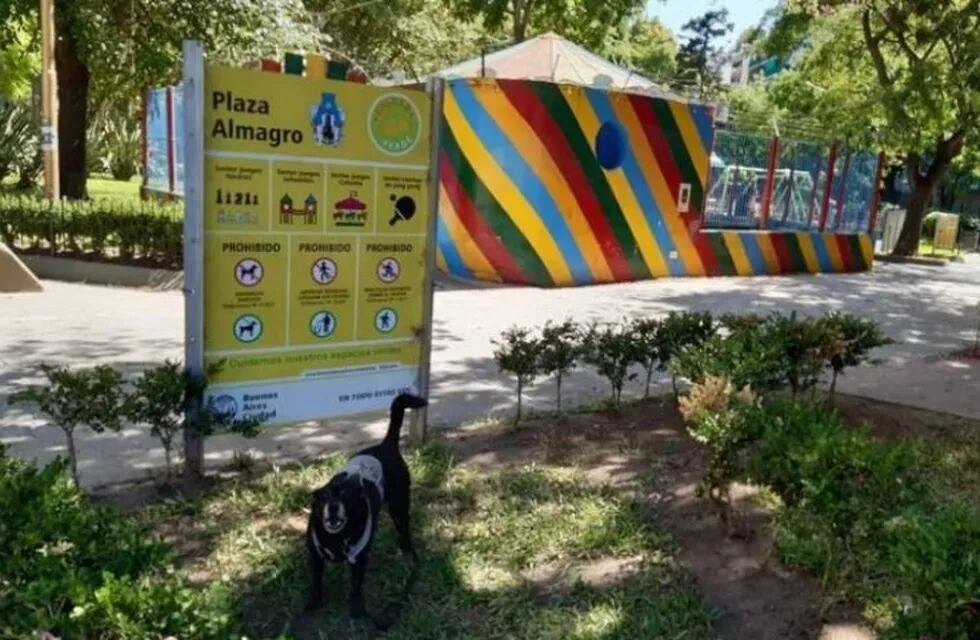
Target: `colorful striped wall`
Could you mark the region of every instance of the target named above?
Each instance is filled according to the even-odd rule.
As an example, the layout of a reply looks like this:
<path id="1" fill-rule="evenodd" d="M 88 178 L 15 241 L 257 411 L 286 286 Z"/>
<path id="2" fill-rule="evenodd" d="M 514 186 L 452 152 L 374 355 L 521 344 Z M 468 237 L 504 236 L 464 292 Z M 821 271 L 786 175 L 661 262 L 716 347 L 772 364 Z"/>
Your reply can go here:
<path id="1" fill-rule="evenodd" d="M 870 242 L 865 238 L 801 232 L 701 232 L 700 221 L 713 138 L 712 115 L 708 107 L 638 95 L 536 81 L 471 79 L 448 81 L 445 92 L 439 160 L 440 196 L 437 263 L 442 270 L 465 278 L 542 286 L 567 286 L 666 277 L 860 270 L 870 267 Z"/>

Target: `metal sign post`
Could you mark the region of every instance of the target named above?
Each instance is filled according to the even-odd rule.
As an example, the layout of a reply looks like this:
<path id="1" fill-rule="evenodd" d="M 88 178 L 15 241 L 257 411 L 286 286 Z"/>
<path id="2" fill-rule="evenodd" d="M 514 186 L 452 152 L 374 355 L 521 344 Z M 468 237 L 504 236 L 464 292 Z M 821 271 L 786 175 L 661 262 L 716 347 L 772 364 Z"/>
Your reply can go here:
<path id="1" fill-rule="evenodd" d="M 203 337 L 203 247 L 204 119 L 204 44 L 198 41 L 185 41 L 183 45 L 184 66 L 183 71 L 184 103 L 183 107 L 185 164 L 184 262 L 185 326 L 185 365 L 191 375 L 204 376 Z M 185 434 L 185 472 L 190 478 L 203 475 L 203 437 L 194 429 L 186 429 Z M 196 408 L 191 406 L 190 422 Z"/>
<path id="2" fill-rule="evenodd" d="M 426 283 L 424 295 L 422 348 L 418 387 L 420 395 L 428 399 L 430 392 L 431 352 L 433 333 L 434 284 L 436 269 L 437 231 L 437 220 L 439 205 L 439 152 L 441 141 L 441 124 L 445 82 L 443 78 L 432 77 L 427 80 L 426 90 L 431 100 L 430 125 L 429 196 L 429 227 L 428 232 L 429 244 L 426 257 Z M 410 439 L 415 442 L 424 442 L 427 434 L 428 418 L 428 408 L 423 408 L 415 413 L 410 428 Z"/>

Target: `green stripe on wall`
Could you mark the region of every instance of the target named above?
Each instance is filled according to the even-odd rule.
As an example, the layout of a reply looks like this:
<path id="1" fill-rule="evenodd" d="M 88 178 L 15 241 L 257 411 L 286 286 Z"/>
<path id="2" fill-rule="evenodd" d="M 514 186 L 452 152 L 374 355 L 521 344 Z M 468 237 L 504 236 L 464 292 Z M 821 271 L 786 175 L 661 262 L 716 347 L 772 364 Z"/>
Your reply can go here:
<path id="1" fill-rule="evenodd" d="M 730 276 L 737 275 L 737 269 L 725 243 L 722 234 L 718 233 L 706 233 L 705 236 L 710 244 L 718 265 L 719 275 L 723 275 Z"/>
<path id="2" fill-rule="evenodd" d="M 609 223 L 634 276 L 638 279 L 650 278 L 650 274 L 644 261 L 623 213 L 598 163 L 591 146 L 582 132 L 575 117 L 557 85 L 540 82 L 530 82 L 529 86 L 539 98 L 562 130 L 592 188 L 605 216 Z"/>
<path id="3" fill-rule="evenodd" d="M 809 271 L 797 237 L 795 233 L 786 233 L 782 234 L 791 262 L 793 272 L 798 273 L 806 273 Z"/>
<path id="4" fill-rule="evenodd" d="M 856 234 L 851 234 L 847 236 L 851 250 L 855 271 L 859 271 L 868 269 L 863 251 L 860 242 L 860 237 Z"/>
<path id="5" fill-rule="evenodd" d="M 554 282 L 534 248 L 523 235 L 494 197 L 480 180 L 460 148 L 447 121 L 443 119 L 442 147 L 456 172 L 458 181 L 469 197 L 477 211 L 500 239 L 529 282 L 542 286 L 552 286 Z"/>
<path id="6" fill-rule="evenodd" d="M 665 100 L 655 99 L 650 101 L 660 123 L 664 136 L 667 141 L 683 181 L 691 184 L 691 203 L 701 203 L 703 198 L 703 186 L 669 105 Z"/>

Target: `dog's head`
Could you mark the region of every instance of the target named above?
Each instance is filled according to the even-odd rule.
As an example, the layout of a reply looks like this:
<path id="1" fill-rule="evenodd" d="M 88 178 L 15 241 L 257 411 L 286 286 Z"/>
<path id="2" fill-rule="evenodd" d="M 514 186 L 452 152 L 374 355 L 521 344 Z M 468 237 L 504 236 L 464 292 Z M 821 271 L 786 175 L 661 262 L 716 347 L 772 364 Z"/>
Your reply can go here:
<path id="1" fill-rule="evenodd" d="M 333 535 L 338 534 L 351 524 L 359 523 L 366 518 L 368 509 L 366 491 L 363 483 L 358 476 L 345 473 L 340 473 L 332 478 L 328 484 L 313 493 L 313 511 L 314 517 L 318 518 L 327 533 Z"/>

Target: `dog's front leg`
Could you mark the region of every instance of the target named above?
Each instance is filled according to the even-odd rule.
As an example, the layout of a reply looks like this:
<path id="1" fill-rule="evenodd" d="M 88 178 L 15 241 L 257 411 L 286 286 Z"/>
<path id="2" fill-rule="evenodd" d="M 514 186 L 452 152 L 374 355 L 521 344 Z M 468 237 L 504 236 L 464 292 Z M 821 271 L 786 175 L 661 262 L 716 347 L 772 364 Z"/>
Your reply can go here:
<path id="1" fill-rule="evenodd" d="M 360 554 L 351 568 L 350 614 L 352 618 L 357 619 L 366 617 L 367 612 L 364 606 L 363 593 L 363 584 L 366 571 L 367 561 L 367 551 Z"/>
<path id="2" fill-rule="evenodd" d="M 314 611 L 322 605 L 323 597 L 322 593 L 323 581 L 323 576 L 325 561 L 318 553 L 310 553 L 311 582 L 310 587 L 309 594 L 305 609 L 308 613 Z"/>

